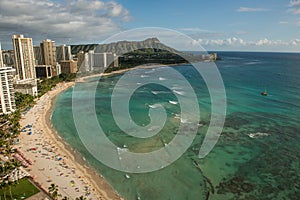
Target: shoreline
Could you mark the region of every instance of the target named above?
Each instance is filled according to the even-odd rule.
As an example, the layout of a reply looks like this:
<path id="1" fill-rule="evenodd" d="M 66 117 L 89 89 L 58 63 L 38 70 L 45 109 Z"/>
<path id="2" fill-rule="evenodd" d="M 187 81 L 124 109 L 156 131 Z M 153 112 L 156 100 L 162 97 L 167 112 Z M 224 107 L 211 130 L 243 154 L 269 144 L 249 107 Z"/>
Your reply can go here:
<path id="1" fill-rule="evenodd" d="M 20 137 L 20 143 L 16 147 L 21 149 L 26 156 L 32 159 L 36 158 L 33 164 L 28 170 L 32 177 L 47 191 L 47 189 L 51 183 L 58 185 L 59 191 L 63 196 L 67 196 L 73 199 L 86 193 L 86 187 L 89 187 L 89 194 L 88 199 L 122 199 L 120 196 L 111 186 L 100 173 L 95 170 L 89 163 L 82 158 L 81 154 L 76 151 L 65 141 L 64 141 L 54 128 L 51 122 L 51 117 L 54 109 L 57 96 L 74 85 L 74 82 L 60 83 L 50 91 L 43 95 L 31 109 L 21 118 L 20 122 L 21 128 L 31 123 L 33 125 L 32 136 L 21 132 Z M 42 143 L 44 152 L 44 146 L 49 144 L 54 150 L 54 155 L 46 157 L 50 161 L 45 161 L 44 155 L 52 152 L 41 153 L 41 149 L 38 155 L 36 151 L 24 151 L 41 144 Z M 64 159 L 61 161 L 69 167 L 64 168 L 60 161 L 55 160 L 57 155 Z M 69 183 L 71 179 L 75 182 L 75 187 Z M 56 174 L 63 174 L 66 176 L 60 176 Z M 43 173 L 44 170 L 47 174 Z"/>
<path id="2" fill-rule="evenodd" d="M 69 181 L 71 180 L 75 180 L 76 189 L 80 188 L 79 191 L 84 191 L 84 189 L 88 184 L 90 194 L 87 199 L 98 199 L 105 200 L 110 199 L 119 200 L 123 199 L 117 192 L 99 172 L 84 159 L 82 155 L 78 152 L 61 137 L 51 122 L 52 113 L 53 113 L 58 95 L 70 88 L 75 86 L 76 82 L 85 82 L 88 78 L 103 76 L 111 76 L 121 74 L 131 70 L 140 69 L 149 69 L 159 67 L 178 66 L 187 64 L 189 63 L 183 63 L 179 64 L 161 65 L 162 64 L 145 65 L 114 71 L 107 73 L 93 74 L 78 78 L 72 82 L 67 82 L 59 83 L 53 88 L 37 100 L 35 105 L 23 116 L 21 117 L 20 122 L 21 127 L 25 127 L 28 123 L 33 125 L 32 135 L 21 132 L 19 137 L 20 143 L 14 146 L 23 150 L 24 155 L 34 161 L 33 165 L 28 168 L 27 169 L 34 181 L 38 183 L 46 192 L 51 183 L 53 183 L 58 186 L 59 193 L 63 196 L 67 196 L 71 199 L 74 199 L 80 196 L 84 196 L 84 192 L 78 193 L 78 191 L 71 191 Z M 55 146 L 54 155 L 50 157 L 45 157 L 52 162 L 46 166 L 48 161 L 43 160 L 41 155 L 37 156 L 35 152 L 28 151 L 28 149 L 37 147 L 39 143 L 43 143 L 43 145 Z M 66 174 L 67 169 L 58 169 L 61 168 L 55 159 L 58 154 L 63 159 L 63 163 L 67 165 L 69 169 L 76 171 L 76 177 L 68 178 L 70 176 L 56 178 L 53 173 L 56 169 L 57 173 Z M 40 173 L 41 169 L 45 170 L 45 172 L 54 170 L 46 174 Z M 63 183 L 60 182 L 59 178 L 64 178 Z M 34 156 L 39 159 L 34 160 Z M 39 134 L 38 138 L 35 136 Z M 82 181 L 82 184 L 78 184 Z M 40 149 L 39 152 L 41 154 Z"/>
<path id="3" fill-rule="evenodd" d="M 84 172 L 84 174 L 87 174 L 87 178 L 94 186 L 99 193 L 99 190 L 101 194 L 105 193 L 106 194 L 104 196 L 108 199 L 122 199 L 120 196 L 105 179 L 102 175 L 93 168 L 88 162 L 84 160 L 81 154 L 75 150 L 72 146 L 62 139 L 62 138 L 57 131 L 53 126 L 51 122 L 52 113 L 53 113 L 58 95 L 65 91 L 74 85 L 74 83 L 72 83 L 72 85 L 68 87 L 64 90 L 59 93 L 55 96 L 52 97 L 51 101 L 51 105 L 49 109 L 47 111 L 45 117 L 47 127 L 52 130 L 53 134 L 53 140 L 54 138 L 59 142 L 57 143 L 61 143 L 64 148 L 61 150 L 66 151 L 66 153 L 71 155 L 74 162 L 80 170 Z M 99 185 L 100 183 L 101 187 Z"/>
<path id="4" fill-rule="evenodd" d="M 101 76 L 106 77 L 108 76 L 119 75 L 132 70 L 141 69 L 149 69 L 161 67 L 177 67 L 183 65 L 187 65 L 191 63 L 179 63 L 177 64 L 158 64 L 146 65 L 142 65 L 130 68 L 122 69 L 114 71 L 107 73 L 104 72 L 96 74 L 87 74 L 86 76 L 78 77 L 78 78 L 76 77 L 75 83 L 78 82 L 85 82 L 86 80 L 87 79 Z"/>

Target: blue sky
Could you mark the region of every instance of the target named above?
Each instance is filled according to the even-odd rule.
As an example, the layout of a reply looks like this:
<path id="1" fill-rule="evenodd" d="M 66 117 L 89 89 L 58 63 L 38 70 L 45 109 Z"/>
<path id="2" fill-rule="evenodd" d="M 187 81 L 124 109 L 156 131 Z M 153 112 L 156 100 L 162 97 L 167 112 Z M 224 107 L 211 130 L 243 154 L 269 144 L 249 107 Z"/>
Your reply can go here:
<path id="1" fill-rule="evenodd" d="M 129 10 L 133 17 L 132 21 L 125 25 L 125 27 L 132 28 L 146 26 L 158 26 L 177 29 L 184 28 L 197 28 L 214 32 L 224 32 L 230 34 L 238 33 L 243 31 L 249 33 L 246 37 L 250 39 L 259 39 L 263 36 L 273 37 L 273 39 L 292 39 L 299 35 L 299 27 L 296 26 L 297 20 L 299 21 L 300 16 L 295 15 L 288 11 L 289 1 L 283 0 L 265 0 L 261 1 L 255 0 L 248 1 L 244 0 L 239 1 L 235 0 L 230 1 L 226 1 L 226 3 L 221 3 L 221 1 L 212 1 L 190 0 L 187 1 L 171 0 L 158 1 L 160 0 L 144 1 L 120 0 L 121 3 Z M 247 9 L 238 11 L 241 8 L 257 9 L 257 11 L 247 12 Z M 282 25 L 278 22 L 289 22 L 289 24 Z"/>
<path id="2" fill-rule="evenodd" d="M 43 1 L 35 0 L 0 0 L 0 38 L 3 48 L 11 48 L 11 33 L 22 33 L 27 37 L 32 37 L 35 44 L 46 38 L 54 39 L 57 44 L 99 43 L 113 34 L 134 28 L 149 27 L 159 27 L 173 29 L 188 35 L 208 50 L 279 51 L 300 51 L 300 0 L 265 0 L 261 1 L 255 0 L 248 1 L 244 0 L 218 1 L 188 0 L 184 1 L 174 0 L 153 0 L 149 1 L 133 0 L 118 0 L 114 1 L 106 0 L 47 0 Z"/>
<path id="3" fill-rule="evenodd" d="M 271 41 L 276 41 L 280 40 L 287 42 L 300 38 L 300 28 L 299 24 L 300 19 L 300 15 L 294 14 L 291 10 L 292 8 L 289 1 L 283 0 L 259 0 L 254 0 L 248 1 L 244 0 L 222 1 L 213 1 L 191 0 L 186 1 L 172 0 L 167 0 L 161 1 L 157 0 L 147 1 L 141 1 L 119 0 L 131 13 L 133 18 L 129 23 L 125 24 L 125 28 L 130 28 L 146 26 L 156 26 L 169 28 L 184 32 L 189 35 L 194 39 L 226 40 L 233 37 L 244 40 L 246 42 L 256 42 L 267 39 Z M 215 45 L 215 48 L 221 49 L 252 50 L 279 50 L 284 46 L 284 50 L 300 51 L 300 46 L 279 45 L 275 45 L 271 47 L 263 47 L 259 46 L 253 47 L 249 45 L 240 47 L 236 47 L 237 45 L 228 46 L 224 45 L 220 47 Z"/>

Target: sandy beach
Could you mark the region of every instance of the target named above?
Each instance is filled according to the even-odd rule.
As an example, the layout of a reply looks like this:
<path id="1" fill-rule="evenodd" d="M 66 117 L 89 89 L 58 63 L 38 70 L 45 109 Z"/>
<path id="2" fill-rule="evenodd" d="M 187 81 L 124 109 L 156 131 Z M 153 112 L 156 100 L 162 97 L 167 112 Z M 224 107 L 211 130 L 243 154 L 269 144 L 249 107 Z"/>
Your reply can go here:
<path id="1" fill-rule="evenodd" d="M 15 145 L 25 156 L 34 162 L 26 169 L 34 179 L 37 182 L 47 191 L 49 186 L 53 183 L 58 186 L 58 190 L 62 197 L 66 196 L 72 199 L 82 196 L 86 197 L 88 199 L 122 199 L 108 183 L 106 180 L 90 167 L 87 168 L 85 162 L 78 153 L 74 152 L 72 148 L 62 140 L 52 126 L 50 119 L 53 108 L 53 102 L 59 93 L 74 85 L 74 81 L 67 83 L 61 83 L 37 100 L 36 105 L 25 114 L 20 121 L 20 124 L 22 128 L 27 126 L 26 132 L 21 132 L 19 144 Z"/>
<path id="2" fill-rule="evenodd" d="M 88 199 L 102 199 L 100 200 L 112 199 L 117 200 L 122 199 L 103 177 L 96 172 L 93 168 L 87 166 L 87 164 L 80 154 L 75 151 L 61 138 L 53 127 L 50 120 L 52 113 L 55 99 L 57 95 L 70 87 L 74 86 L 75 82 L 70 82 L 66 83 L 60 83 L 54 88 L 36 101 L 36 105 L 29 110 L 22 118 L 20 121 L 21 128 L 27 127 L 25 132 L 21 132 L 19 139 L 20 142 L 14 147 L 20 150 L 21 154 L 33 161 L 26 170 L 35 181 L 40 184 L 42 188 L 48 191 L 48 187 L 53 183 L 58 186 L 58 190 L 62 197 L 66 196 L 72 199 L 82 196 L 86 197 Z M 89 78 L 101 76 L 109 76 L 123 73 L 133 69 L 161 67 L 164 65 L 145 65 L 133 68 L 120 70 L 107 73 L 95 74 L 82 77 L 76 79 L 76 82 L 84 82 Z"/>

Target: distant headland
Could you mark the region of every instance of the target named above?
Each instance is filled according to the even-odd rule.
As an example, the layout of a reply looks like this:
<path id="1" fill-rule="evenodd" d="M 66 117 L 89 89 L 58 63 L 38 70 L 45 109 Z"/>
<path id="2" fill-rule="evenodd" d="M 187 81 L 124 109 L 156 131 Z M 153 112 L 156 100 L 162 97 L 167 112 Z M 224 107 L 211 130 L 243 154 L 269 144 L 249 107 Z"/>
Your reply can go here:
<path id="1" fill-rule="evenodd" d="M 80 52 L 89 52 L 100 53 L 111 52 L 117 55 L 115 58 L 108 62 L 111 62 L 105 70 L 105 73 L 131 68 L 140 65 L 156 64 L 171 65 L 175 65 L 196 62 L 210 62 L 215 61 L 219 59 L 216 53 L 208 53 L 204 52 L 199 55 L 195 55 L 190 53 L 179 51 L 164 44 L 160 40 L 156 38 L 149 38 L 142 41 L 120 41 L 107 44 L 93 44 L 71 45 L 71 51 L 73 55 L 77 55 Z M 117 58 L 117 65 L 116 63 Z"/>

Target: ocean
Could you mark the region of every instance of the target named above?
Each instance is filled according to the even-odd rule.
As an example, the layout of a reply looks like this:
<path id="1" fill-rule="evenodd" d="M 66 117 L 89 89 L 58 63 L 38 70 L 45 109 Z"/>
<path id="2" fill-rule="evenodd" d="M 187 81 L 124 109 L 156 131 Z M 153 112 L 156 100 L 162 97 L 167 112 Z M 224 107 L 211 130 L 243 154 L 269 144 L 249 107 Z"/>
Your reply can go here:
<path id="1" fill-rule="evenodd" d="M 117 192 L 126 199 L 130 200 L 139 199 L 164 199 L 178 200 L 189 199 L 193 200 L 206 199 L 300 199 L 300 193 L 300 65 L 300 54 L 294 53 L 225 52 L 217 52 L 222 59 L 216 62 L 217 68 L 222 76 L 225 87 L 227 99 L 227 108 L 225 124 L 221 136 L 212 151 L 203 160 L 198 157 L 199 149 L 209 125 L 211 114 L 211 102 L 208 90 L 203 79 L 191 65 L 185 65 L 172 67 L 187 80 L 173 79 L 164 66 L 151 69 L 133 70 L 133 77 L 153 71 L 159 75 L 159 81 L 167 80 L 177 88 L 170 89 L 157 84 L 149 84 L 138 88 L 131 97 L 129 103 L 130 116 L 135 123 L 140 126 L 145 126 L 150 123 L 149 108 L 154 105 L 159 104 L 164 106 L 166 113 L 166 122 L 158 135 L 148 138 L 136 138 L 126 134 L 119 128 L 114 119 L 111 106 L 111 100 L 112 92 L 116 84 L 121 79 L 122 74 L 106 77 L 102 77 L 100 81 L 96 78 L 92 78 L 85 83 L 78 83 L 77 91 L 81 92 L 76 97 L 81 102 L 82 120 L 88 124 L 91 117 L 84 84 L 98 83 L 95 95 L 95 108 L 97 119 L 108 139 L 121 148 L 140 153 L 153 151 L 162 148 L 174 139 L 180 123 L 180 105 L 174 92 L 185 91 L 183 81 L 188 81 L 195 91 L 201 115 L 201 124 L 192 143 L 181 157 L 170 165 L 156 171 L 144 173 L 126 173 L 108 167 L 93 157 L 82 143 L 76 129 L 72 113 L 72 87 L 57 97 L 55 107 L 51 120 L 55 128 L 63 139 L 85 158 L 90 165 L 102 174 Z M 90 138 L 98 138 L 93 132 L 86 132 Z M 267 89 L 268 95 L 262 97 L 261 92 Z M 120 96 L 119 103 L 122 104 L 122 96 Z M 196 167 L 195 163 L 199 163 L 200 169 Z M 180 93 L 183 97 L 189 94 Z"/>

